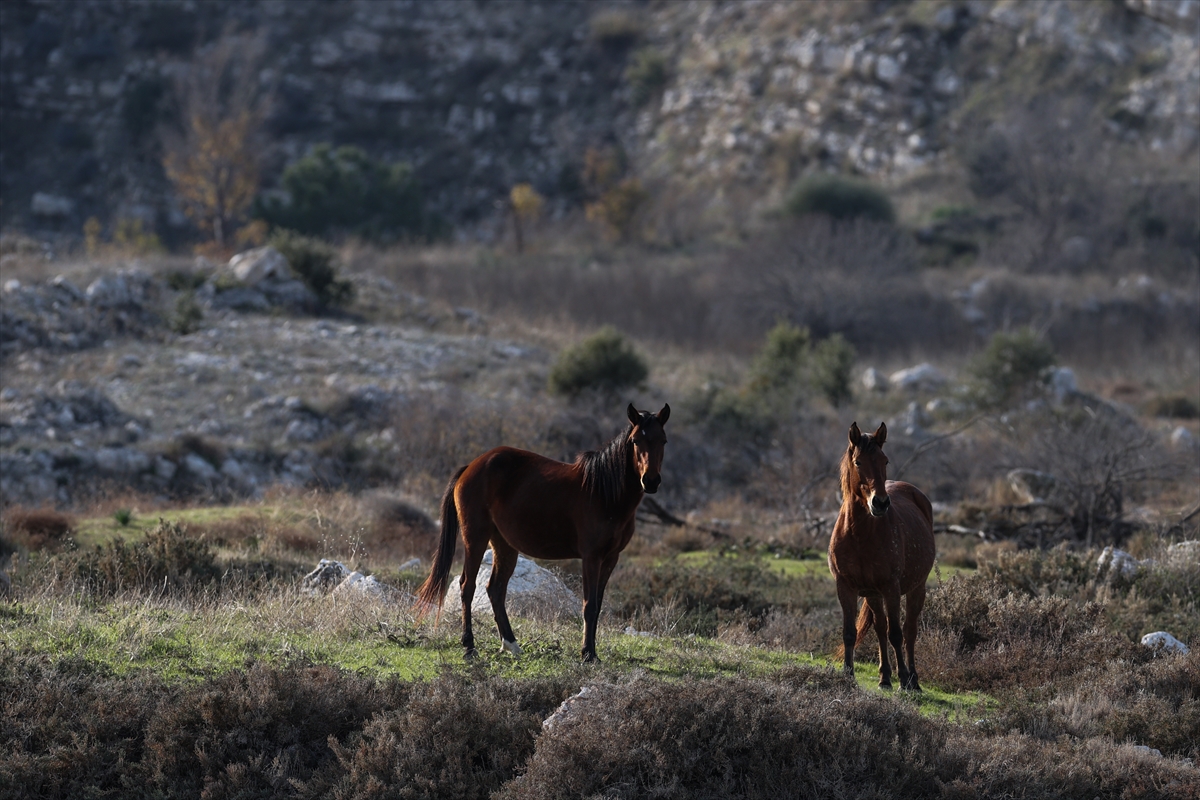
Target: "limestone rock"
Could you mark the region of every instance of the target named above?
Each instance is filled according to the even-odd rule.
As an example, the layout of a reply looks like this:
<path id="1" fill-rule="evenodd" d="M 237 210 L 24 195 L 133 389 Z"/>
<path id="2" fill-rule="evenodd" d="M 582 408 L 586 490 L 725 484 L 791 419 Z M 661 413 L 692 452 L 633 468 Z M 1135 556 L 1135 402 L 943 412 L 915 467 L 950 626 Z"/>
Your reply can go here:
<path id="1" fill-rule="evenodd" d="M 1177 653 L 1186 656 L 1190 651 L 1189 647 L 1169 633 L 1164 631 L 1158 631 L 1144 635 L 1141 639 L 1141 644 L 1160 653 Z"/>
<path id="2" fill-rule="evenodd" d="M 274 247 L 266 246 L 242 252 L 232 257 L 228 264 L 229 271 L 240 281 L 248 286 L 253 287 L 266 280 L 282 281 L 293 280 L 295 276 L 286 258 Z"/>
<path id="3" fill-rule="evenodd" d="M 889 377 L 890 383 L 901 389 L 910 390 L 920 390 L 935 389 L 943 385 L 947 382 L 946 376 L 932 364 L 926 363 L 921 364 L 894 372 Z"/>
<path id="4" fill-rule="evenodd" d="M 567 618 L 581 615 L 582 601 L 552 573 L 520 555 L 517 565 L 508 585 L 506 608 L 510 615 L 552 618 Z M 487 582 L 490 578 L 493 554 L 489 549 L 485 554 L 477 578 L 476 590 L 471 605 L 473 615 L 489 619 L 492 615 L 491 604 L 486 591 Z M 449 614 L 456 614 L 461 612 L 461 599 L 457 590 L 458 581 L 451 581 L 451 587 L 446 596 L 444 611 Z"/>

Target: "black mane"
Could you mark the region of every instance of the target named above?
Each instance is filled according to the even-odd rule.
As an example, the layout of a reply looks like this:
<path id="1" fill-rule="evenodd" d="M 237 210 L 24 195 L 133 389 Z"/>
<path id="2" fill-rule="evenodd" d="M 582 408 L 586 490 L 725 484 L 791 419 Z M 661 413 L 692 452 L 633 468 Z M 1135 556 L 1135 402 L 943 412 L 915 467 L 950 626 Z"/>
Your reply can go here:
<path id="1" fill-rule="evenodd" d="M 583 485 L 588 492 L 601 499 L 605 506 L 610 507 L 617 505 L 623 495 L 628 479 L 631 444 L 629 438 L 634 426 L 628 425 L 623 432 L 614 438 L 600 450 L 580 453 L 575 462 L 582 466 L 584 475 Z"/>

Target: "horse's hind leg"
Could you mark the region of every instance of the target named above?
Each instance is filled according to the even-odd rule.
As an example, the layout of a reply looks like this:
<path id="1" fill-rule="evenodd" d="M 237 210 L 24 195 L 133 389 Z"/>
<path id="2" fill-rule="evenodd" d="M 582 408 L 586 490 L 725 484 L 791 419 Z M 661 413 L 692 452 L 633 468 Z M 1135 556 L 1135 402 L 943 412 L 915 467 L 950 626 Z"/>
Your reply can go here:
<path id="1" fill-rule="evenodd" d="M 508 584 L 517 564 L 518 552 L 497 533 L 492 540 L 493 562 L 492 570 L 487 589 L 498 630 L 502 639 L 502 647 L 516 656 L 521 655 L 521 649 L 517 644 L 506 610 L 506 596 Z"/>
<path id="2" fill-rule="evenodd" d="M 902 684 L 902 688 L 914 691 L 922 691 L 918 681 L 918 676 L 915 664 L 915 643 L 917 635 L 920 615 L 923 609 L 926 593 L 926 584 L 922 581 L 919 585 L 910 590 L 906 597 L 905 617 L 903 629 L 903 637 L 910 670 L 908 684 Z"/>
<path id="3" fill-rule="evenodd" d="M 478 571 L 487 548 L 487 538 L 478 536 L 478 521 L 469 522 L 465 518 L 461 520 L 465 554 L 463 571 L 460 581 L 460 593 L 462 600 L 463 629 L 462 640 L 465 658 L 470 659 L 477 655 L 473 634 L 471 616 L 471 609 L 476 587 Z"/>
<path id="4" fill-rule="evenodd" d="M 882 598 L 878 597 L 873 597 L 866 600 L 872 614 L 874 626 L 879 645 L 879 687 L 891 689 L 891 670 L 888 652 L 887 619 Z"/>

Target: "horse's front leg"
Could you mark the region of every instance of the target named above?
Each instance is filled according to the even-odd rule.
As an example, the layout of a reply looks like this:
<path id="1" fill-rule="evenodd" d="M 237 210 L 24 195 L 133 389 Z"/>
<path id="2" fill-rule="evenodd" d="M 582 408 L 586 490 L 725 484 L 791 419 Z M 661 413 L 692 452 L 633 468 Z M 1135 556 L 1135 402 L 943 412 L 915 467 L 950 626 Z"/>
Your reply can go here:
<path id="1" fill-rule="evenodd" d="M 856 625 L 858 592 L 843 579 L 837 578 L 837 595 L 842 611 L 843 618 L 844 674 L 853 679 L 854 675 L 854 652 L 856 641 Z"/>
<path id="2" fill-rule="evenodd" d="M 583 662 L 590 663 L 599 661 L 595 651 L 596 631 L 601 603 L 601 583 L 602 559 L 596 556 L 589 556 L 582 559 L 583 611 L 585 629 L 581 653 Z"/>
<path id="3" fill-rule="evenodd" d="M 887 619 L 887 632 L 888 640 L 895 652 L 898 666 L 898 674 L 901 687 L 907 689 L 910 684 L 910 672 L 905 657 L 903 643 L 903 633 L 901 623 L 899 586 L 895 586 L 884 595 L 884 603 Z"/>

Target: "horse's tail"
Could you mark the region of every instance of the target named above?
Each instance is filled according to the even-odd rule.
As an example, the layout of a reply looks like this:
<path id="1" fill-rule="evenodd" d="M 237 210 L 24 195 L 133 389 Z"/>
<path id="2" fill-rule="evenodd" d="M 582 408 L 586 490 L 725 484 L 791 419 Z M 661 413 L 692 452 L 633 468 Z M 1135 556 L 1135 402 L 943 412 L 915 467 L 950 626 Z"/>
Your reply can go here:
<path id="1" fill-rule="evenodd" d="M 448 484 L 441 502 L 441 536 L 430 574 L 418 590 L 417 597 L 420 618 L 424 617 L 430 610 L 436 607 L 439 615 L 445 596 L 448 579 L 455 553 L 456 545 L 460 530 L 459 518 L 454 496 L 456 486 L 458 481 L 468 467 L 464 466 L 455 472 Z"/>
<path id="2" fill-rule="evenodd" d="M 855 647 L 861 644 L 867 633 L 874 625 L 874 615 L 869 603 L 864 600 L 856 622 L 856 636 Z M 845 646 L 840 644 L 835 652 L 835 659 L 844 659 L 845 655 Z"/>

